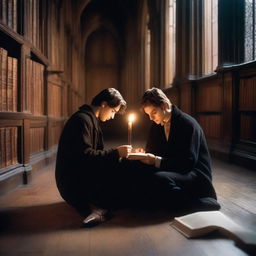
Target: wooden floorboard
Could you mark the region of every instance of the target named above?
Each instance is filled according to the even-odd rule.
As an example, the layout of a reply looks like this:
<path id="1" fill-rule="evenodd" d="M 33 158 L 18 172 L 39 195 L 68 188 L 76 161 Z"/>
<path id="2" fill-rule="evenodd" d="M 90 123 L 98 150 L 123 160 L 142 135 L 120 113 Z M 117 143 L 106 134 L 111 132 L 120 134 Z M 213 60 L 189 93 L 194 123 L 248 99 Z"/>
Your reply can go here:
<path id="1" fill-rule="evenodd" d="M 210 256 L 223 255 L 227 256 L 248 255 L 248 253 L 235 245 L 233 241 L 218 233 L 215 233 L 199 239 L 187 239 L 170 226 L 172 218 L 172 213 L 154 210 L 150 212 L 141 210 L 125 210 L 115 212 L 115 217 L 106 223 L 91 229 L 81 228 L 82 218 L 62 200 L 55 186 L 54 173 L 54 165 L 38 172 L 31 184 L 23 186 L 0 198 L 0 255 L 53 255 L 114 256 L 163 256 L 167 255 L 182 256 Z M 221 211 L 243 226 L 256 231 L 256 172 L 215 160 L 213 160 L 213 179 L 222 208 Z"/>

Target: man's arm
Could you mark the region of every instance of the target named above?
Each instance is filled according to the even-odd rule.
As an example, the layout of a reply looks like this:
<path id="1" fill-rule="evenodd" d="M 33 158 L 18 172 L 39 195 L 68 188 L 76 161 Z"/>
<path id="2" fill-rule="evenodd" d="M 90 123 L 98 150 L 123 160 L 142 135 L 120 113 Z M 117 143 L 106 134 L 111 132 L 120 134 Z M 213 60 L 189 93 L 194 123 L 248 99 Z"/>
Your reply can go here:
<path id="1" fill-rule="evenodd" d="M 175 153 L 167 158 L 163 158 L 161 161 L 160 168 L 168 171 L 181 172 L 185 172 L 189 171 L 193 169 L 198 159 L 201 140 L 201 131 L 198 127 L 195 126 L 191 127 L 186 127 L 176 135 L 176 141 L 175 146 L 176 144 Z"/>
<path id="2" fill-rule="evenodd" d="M 93 139 L 95 135 L 96 131 L 92 124 L 91 125 L 90 120 L 79 119 L 79 139 L 79 143 L 78 148 L 82 149 L 81 150 L 82 157 L 86 157 L 88 161 L 89 160 L 93 160 L 95 161 L 99 160 L 108 159 L 118 160 L 119 156 L 118 151 L 117 149 L 111 149 L 107 150 L 101 149 L 103 150 L 95 149 L 93 146 Z"/>

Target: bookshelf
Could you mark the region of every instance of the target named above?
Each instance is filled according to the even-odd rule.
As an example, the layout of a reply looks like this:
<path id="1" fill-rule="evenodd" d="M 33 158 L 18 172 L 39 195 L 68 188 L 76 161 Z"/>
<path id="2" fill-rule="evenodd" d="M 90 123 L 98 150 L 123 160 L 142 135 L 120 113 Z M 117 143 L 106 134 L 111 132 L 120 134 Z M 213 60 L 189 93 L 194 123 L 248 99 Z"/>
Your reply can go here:
<path id="1" fill-rule="evenodd" d="M 59 62 L 59 51 L 49 43 L 49 38 L 54 42 L 58 41 L 60 36 L 57 30 L 58 23 L 55 17 L 57 5 L 57 1 L 37 0 L 1 0 L 0 3 L 0 185 L 6 185 L 8 190 L 29 181 L 32 171 L 36 170 L 42 167 L 53 159 L 56 153 L 56 146 L 63 124 L 67 111 L 63 112 L 63 104 L 66 104 L 67 91 L 66 84 L 61 77 L 63 72 L 58 64 Z M 10 179 L 12 182 L 5 182 Z"/>

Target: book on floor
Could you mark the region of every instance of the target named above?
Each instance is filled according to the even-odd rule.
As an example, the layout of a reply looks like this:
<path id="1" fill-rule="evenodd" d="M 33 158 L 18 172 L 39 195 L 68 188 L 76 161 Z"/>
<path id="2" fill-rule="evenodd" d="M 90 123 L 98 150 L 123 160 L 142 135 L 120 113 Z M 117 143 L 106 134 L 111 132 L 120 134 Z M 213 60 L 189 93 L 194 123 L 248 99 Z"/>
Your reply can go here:
<path id="1" fill-rule="evenodd" d="M 197 212 L 179 217 L 175 217 L 171 225 L 177 230 L 185 236 L 191 238 L 202 236 L 217 230 L 238 243 L 248 246 L 256 247 L 256 232 L 247 229 L 238 224 L 231 219 L 220 211 L 206 211 L 202 212 Z"/>

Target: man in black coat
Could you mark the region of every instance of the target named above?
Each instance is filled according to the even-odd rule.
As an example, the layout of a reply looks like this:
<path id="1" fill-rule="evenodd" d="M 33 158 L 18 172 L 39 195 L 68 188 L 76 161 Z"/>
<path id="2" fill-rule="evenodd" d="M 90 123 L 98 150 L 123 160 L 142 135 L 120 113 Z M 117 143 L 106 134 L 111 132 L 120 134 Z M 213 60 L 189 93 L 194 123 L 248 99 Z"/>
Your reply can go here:
<path id="1" fill-rule="evenodd" d="M 102 91 L 93 98 L 91 105 L 84 105 L 80 107 L 78 111 L 73 114 L 66 123 L 63 130 L 59 141 L 56 165 L 56 181 L 59 192 L 65 201 L 77 209 L 81 215 L 89 215 L 84 221 L 84 225 L 93 225 L 102 222 L 106 219 L 108 213 L 107 208 L 115 200 L 114 183 L 116 175 L 114 171 L 120 157 L 126 157 L 131 148 L 128 144 L 120 146 L 115 149 L 104 150 L 103 137 L 99 122 L 100 121 L 104 122 L 114 117 L 116 113 L 123 112 L 126 107 L 126 103 L 120 93 L 115 88 L 109 88 Z"/>
<path id="2" fill-rule="evenodd" d="M 144 93 L 141 104 L 144 111 L 149 117 L 154 122 L 150 130 L 145 151 L 137 148 L 137 152 L 147 152 L 144 157 L 139 156 L 140 164 L 134 162 L 134 164 L 140 171 L 137 179 L 137 190 L 134 194 L 137 198 L 141 196 L 143 192 L 150 202 L 156 201 L 167 206 L 178 207 L 185 205 L 206 210 L 215 210 L 221 208 L 216 200 L 216 194 L 212 184 L 211 161 L 204 133 L 197 121 L 192 117 L 178 109 L 177 106 L 173 105 L 161 89 L 155 88 L 151 88 Z"/>

